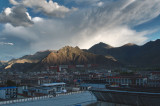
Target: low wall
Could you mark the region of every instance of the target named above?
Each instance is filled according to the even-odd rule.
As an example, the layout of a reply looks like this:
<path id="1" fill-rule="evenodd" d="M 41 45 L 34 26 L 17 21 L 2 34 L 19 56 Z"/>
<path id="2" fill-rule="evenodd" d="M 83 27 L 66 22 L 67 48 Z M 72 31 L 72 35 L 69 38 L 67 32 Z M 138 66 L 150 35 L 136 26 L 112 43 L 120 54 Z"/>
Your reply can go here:
<path id="1" fill-rule="evenodd" d="M 129 92 L 125 91 L 127 92 L 122 91 L 122 92 L 111 91 L 107 90 L 109 91 L 105 91 L 99 90 L 100 91 L 93 90 L 92 92 L 96 97 L 98 101 L 111 102 L 111 103 L 124 104 L 128 105 L 143 106 L 159 106 L 160 104 L 160 94 L 158 93 L 149 93 L 133 92 Z"/>
<path id="2" fill-rule="evenodd" d="M 3 105 L 17 103 L 24 102 L 33 101 L 46 99 L 50 98 L 54 98 L 58 96 L 69 95 L 80 93 L 86 92 L 84 91 L 75 91 L 77 92 L 72 92 L 60 94 L 56 94 L 56 96 L 50 95 L 46 96 L 34 97 L 27 98 L 21 99 L 12 100 L 6 101 L 0 101 L 0 105 Z"/>

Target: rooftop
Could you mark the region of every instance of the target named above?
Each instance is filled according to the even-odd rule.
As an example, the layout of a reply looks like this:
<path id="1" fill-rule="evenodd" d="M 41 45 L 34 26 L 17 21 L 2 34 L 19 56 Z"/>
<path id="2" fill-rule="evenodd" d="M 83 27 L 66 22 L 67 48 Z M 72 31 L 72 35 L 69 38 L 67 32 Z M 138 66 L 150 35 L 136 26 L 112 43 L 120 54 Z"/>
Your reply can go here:
<path id="1" fill-rule="evenodd" d="M 40 86 L 50 86 L 63 85 L 67 83 L 62 82 L 58 82 L 60 83 L 53 83 L 43 84 Z"/>
<path id="2" fill-rule="evenodd" d="M 18 88 L 14 86 L 11 87 L 0 87 L 0 90 L 9 89 Z"/>

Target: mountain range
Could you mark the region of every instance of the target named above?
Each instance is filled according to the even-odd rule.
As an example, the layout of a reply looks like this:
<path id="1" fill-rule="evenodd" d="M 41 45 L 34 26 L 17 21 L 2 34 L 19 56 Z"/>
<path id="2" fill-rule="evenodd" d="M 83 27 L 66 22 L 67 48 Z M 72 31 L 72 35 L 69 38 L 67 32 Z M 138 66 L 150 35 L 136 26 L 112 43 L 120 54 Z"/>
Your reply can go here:
<path id="1" fill-rule="evenodd" d="M 93 64 L 97 64 L 103 66 L 110 67 L 108 68 L 118 67 L 122 65 L 118 61 L 114 60 L 111 58 L 106 57 L 102 55 L 97 55 L 92 53 L 86 52 L 82 50 L 78 47 L 65 46 L 57 51 L 54 51 L 50 50 L 38 52 L 33 55 L 27 55 L 20 58 L 11 60 L 5 64 L 4 69 L 7 70 L 25 71 L 32 70 L 41 70 L 49 66 L 66 65 L 78 65 Z"/>
<path id="2" fill-rule="evenodd" d="M 0 69 L 5 70 L 27 71 L 30 70 L 39 70 L 44 69 L 44 67 L 59 65 L 72 65 L 97 64 L 111 68 L 116 67 L 127 66 L 148 67 L 160 67 L 160 40 L 155 40 L 157 41 L 151 41 L 141 46 L 135 44 L 129 43 L 124 45 L 120 47 L 114 47 L 109 45 L 102 42 L 99 43 L 94 45 L 90 48 L 87 50 L 83 50 L 78 47 L 76 47 L 66 46 L 58 50 L 52 50 L 40 51 L 32 55 L 26 55 L 22 57 L 17 59 L 13 59 L 7 62 L 0 61 Z"/>
<path id="3" fill-rule="evenodd" d="M 88 52 L 100 55 L 108 56 L 112 57 L 118 61 L 126 65 L 138 66 L 147 67 L 160 67 L 160 41 L 159 39 L 155 41 L 151 41 L 141 46 L 135 44 L 129 43 L 124 45 L 120 47 L 113 47 L 107 44 L 101 42 L 97 44 L 96 44 L 87 50 Z"/>
<path id="4" fill-rule="evenodd" d="M 46 64 L 55 65 L 66 64 L 70 65 L 85 64 L 94 64 L 109 65 L 113 65 L 117 63 L 119 63 L 115 61 L 102 55 L 98 55 L 91 53 L 86 52 L 82 50 L 78 47 L 73 47 L 67 46 L 57 51 L 57 53 L 51 52 L 47 57 L 42 60 L 42 63 Z"/>

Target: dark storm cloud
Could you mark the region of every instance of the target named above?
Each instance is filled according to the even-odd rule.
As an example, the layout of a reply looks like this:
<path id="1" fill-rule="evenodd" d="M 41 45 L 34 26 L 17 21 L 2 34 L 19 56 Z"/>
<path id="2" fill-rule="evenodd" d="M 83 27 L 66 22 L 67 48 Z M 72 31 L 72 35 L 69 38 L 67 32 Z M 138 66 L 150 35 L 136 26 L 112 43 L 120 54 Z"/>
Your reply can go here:
<path id="1" fill-rule="evenodd" d="M 0 14 L 0 23 L 9 23 L 13 25 L 14 26 L 29 26 L 33 25 L 33 21 L 31 21 L 31 17 L 30 17 L 28 12 L 27 14 L 27 9 L 22 6 L 15 6 L 17 7 L 7 8 Z"/>
<path id="2" fill-rule="evenodd" d="M 61 17 L 61 18 L 65 16 L 66 14 L 67 13 L 73 10 L 75 10 L 74 8 L 70 9 L 62 5 L 60 5 L 56 2 L 51 1 L 53 0 L 46 1 L 48 0 L 18 0 L 20 1 L 14 0 L 10 0 L 10 3 L 17 6 L 18 5 L 22 5 L 27 8 L 31 8 L 34 12 L 41 12 L 45 15 L 53 17 Z"/>

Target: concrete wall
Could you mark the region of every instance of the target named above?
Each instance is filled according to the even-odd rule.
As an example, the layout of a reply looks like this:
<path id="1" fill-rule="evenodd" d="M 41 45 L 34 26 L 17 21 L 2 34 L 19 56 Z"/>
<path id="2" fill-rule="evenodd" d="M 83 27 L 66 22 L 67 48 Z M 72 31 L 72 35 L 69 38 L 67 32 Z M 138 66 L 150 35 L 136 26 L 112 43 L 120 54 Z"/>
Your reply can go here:
<path id="1" fill-rule="evenodd" d="M 106 91 L 92 91 L 92 93 L 96 96 L 97 100 L 102 101 L 115 103 L 122 104 L 130 105 L 141 106 L 159 106 L 160 102 L 160 94 L 152 94 L 154 93 L 148 94 L 134 93 L 122 92 Z"/>

